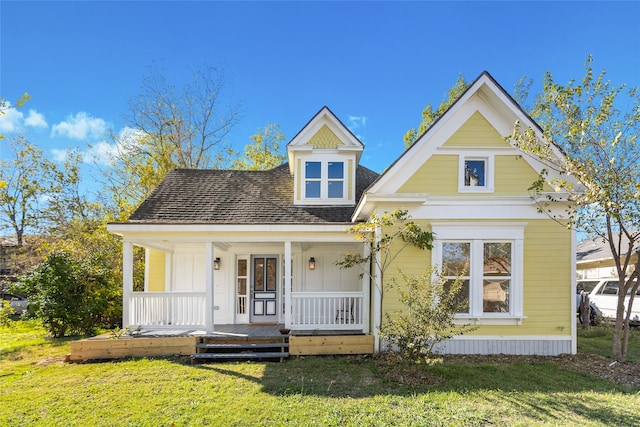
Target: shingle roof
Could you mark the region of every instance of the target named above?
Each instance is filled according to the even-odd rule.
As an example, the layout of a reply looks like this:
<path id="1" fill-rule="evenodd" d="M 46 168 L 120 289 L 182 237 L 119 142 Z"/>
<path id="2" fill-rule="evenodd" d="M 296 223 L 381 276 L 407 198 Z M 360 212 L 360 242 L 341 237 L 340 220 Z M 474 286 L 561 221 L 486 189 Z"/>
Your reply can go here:
<path id="1" fill-rule="evenodd" d="M 199 170 L 177 169 L 169 172 L 160 184 L 129 218 L 129 222 L 144 223 L 273 224 L 349 223 L 355 206 L 329 206 L 325 207 L 295 206 L 293 202 L 293 178 L 289 172 L 287 163 L 266 171 L 222 170 Z M 356 201 L 360 198 L 364 190 L 377 178 L 378 174 L 362 166 L 358 166 L 356 173 Z"/>

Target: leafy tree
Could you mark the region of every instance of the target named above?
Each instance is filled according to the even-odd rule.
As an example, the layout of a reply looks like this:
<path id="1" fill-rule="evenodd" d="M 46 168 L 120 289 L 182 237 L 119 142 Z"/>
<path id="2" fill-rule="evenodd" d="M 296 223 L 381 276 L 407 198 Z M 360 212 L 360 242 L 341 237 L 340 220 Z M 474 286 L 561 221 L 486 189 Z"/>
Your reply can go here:
<path id="1" fill-rule="evenodd" d="M 580 81 L 572 80 L 565 85 L 557 83 L 550 72 L 545 73 L 542 92 L 536 97 L 531 115 L 542 128 L 543 132 L 530 128 L 523 129 L 518 122 L 509 138 L 514 144 L 544 163 L 546 167 L 531 189 L 536 196 L 541 194 L 550 171 L 560 172 L 561 178 L 550 181 L 557 190 L 567 195 L 571 205 L 566 217 L 572 226 L 604 239 L 611 249 L 619 279 L 619 289 L 613 339 L 613 357 L 618 360 L 626 359 L 631 309 L 640 281 L 640 265 L 636 264 L 635 271 L 629 276 L 625 275 L 640 241 L 640 152 L 638 140 L 640 133 L 640 92 L 638 88 L 627 88 L 625 84 L 617 87 L 607 80 L 605 70 L 594 76 L 591 65 L 593 57 L 589 56 L 585 63 L 585 75 Z M 566 156 L 566 161 L 553 154 L 559 146 Z M 582 185 L 576 187 L 568 177 L 575 177 Z M 558 198 L 547 194 L 547 202 Z M 630 293 L 630 298 L 626 307 L 624 299 Z M 541 211 L 549 211 L 542 204 Z"/>
<path id="2" fill-rule="evenodd" d="M 368 275 L 373 279 L 377 291 L 381 297 L 381 305 L 384 298 L 385 281 L 384 277 L 387 269 L 405 248 L 411 246 L 421 249 L 432 249 L 433 234 L 427 231 L 422 230 L 420 226 L 411 220 L 407 210 L 398 209 L 390 213 L 385 211 L 382 215 L 373 213 L 367 222 L 362 222 L 350 227 L 347 231 L 354 234 L 355 239 L 366 244 L 370 249 L 368 254 L 352 252 L 347 252 L 336 264 L 342 268 L 360 267 L 362 271 L 361 276 Z M 377 271 L 380 275 L 376 278 Z"/>
<path id="3" fill-rule="evenodd" d="M 71 334 L 91 334 L 99 327 L 109 327 L 114 324 L 120 309 L 121 290 L 114 279 L 114 273 L 109 264 L 101 254 L 95 253 L 87 258 L 79 259 L 64 250 L 52 253 L 29 273 L 21 278 L 13 288 L 28 296 L 30 312 L 42 320 L 43 324 L 55 338 Z"/>
<path id="4" fill-rule="evenodd" d="M 462 279 L 449 281 L 440 274 L 435 267 L 430 267 L 421 276 L 412 276 L 402 273 L 402 279 L 406 286 L 398 286 L 395 280 L 393 285 L 398 287 L 400 301 L 407 309 L 393 314 L 386 313 L 387 322 L 381 330 L 381 336 L 390 343 L 392 352 L 396 354 L 400 360 L 416 362 L 432 357 L 434 353 L 434 347 L 442 341 L 467 332 L 475 328 L 469 325 L 455 325 L 454 320 L 455 315 L 459 310 L 461 303 L 458 295 L 462 287 Z"/>
<path id="5" fill-rule="evenodd" d="M 0 188 L 0 227 L 12 229 L 17 241 L 18 246 L 22 246 L 25 232 L 28 228 L 38 226 L 42 213 L 42 205 L 52 193 L 51 180 L 52 171 L 55 170 L 55 165 L 44 157 L 42 152 L 33 145 L 23 136 L 17 136 L 12 143 L 13 159 L 0 161 L 0 180 L 6 184 Z"/>
<path id="6" fill-rule="evenodd" d="M 0 98 L 0 115 L 4 115 L 9 110 L 13 108 L 20 108 L 32 97 L 26 92 L 16 101 L 15 106 L 12 106 L 9 101 L 4 98 Z M 0 178 L 0 189 L 6 188 L 7 182 Z M 0 132 L 0 141 L 4 139 L 5 135 Z"/>
<path id="7" fill-rule="evenodd" d="M 422 112 L 422 118 L 420 124 L 415 128 L 410 129 L 405 133 L 404 138 L 405 149 L 410 147 L 436 120 L 444 114 L 447 110 L 467 89 L 470 85 L 460 73 L 454 85 L 449 91 L 436 110 L 434 112 L 434 107 L 429 103 Z"/>
<path id="8" fill-rule="evenodd" d="M 245 146 L 243 156 L 233 161 L 232 165 L 232 169 L 252 170 L 267 170 L 278 166 L 287 160 L 286 154 L 280 152 L 280 144 L 284 142 L 285 136 L 280 130 L 278 124 L 268 124 L 257 133 L 250 137 L 252 142 Z"/>
<path id="9" fill-rule="evenodd" d="M 104 173 L 106 180 L 105 186 L 118 212 L 116 217 L 125 217 L 151 192 L 170 170 L 177 168 L 218 168 L 227 164 L 232 151 L 225 139 L 240 118 L 240 108 L 233 105 L 227 107 L 223 104 L 222 93 L 225 83 L 223 72 L 213 67 L 203 66 L 192 72 L 192 81 L 179 88 L 168 80 L 158 68 L 152 68 L 149 74 L 143 77 L 141 92 L 130 101 L 129 127 L 122 135 L 112 135 L 117 149 Z"/>

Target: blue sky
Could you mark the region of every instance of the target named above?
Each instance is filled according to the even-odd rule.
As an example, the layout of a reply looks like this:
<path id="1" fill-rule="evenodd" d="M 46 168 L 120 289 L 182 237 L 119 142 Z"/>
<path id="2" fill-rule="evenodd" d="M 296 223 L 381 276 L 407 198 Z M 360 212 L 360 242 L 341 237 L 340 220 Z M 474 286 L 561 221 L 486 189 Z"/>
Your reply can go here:
<path id="1" fill-rule="evenodd" d="M 520 76 L 527 75 L 540 83 L 544 71 L 550 70 L 559 81 L 582 77 L 584 59 L 592 53 L 596 70 L 606 69 L 611 82 L 640 86 L 640 2 L 508 2 L 367 2 L 271 2 L 73 1 L 0 1 L 0 96 L 13 101 L 26 90 L 34 98 L 20 111 L 0 117 L 0 131 L 7 135 L 24 133 L 53 159 L 63 149 L 74 147 L 85 149 L 88 143 L 108 148 L 104 134 L 110 129 L 117 133 L 124 128 L 129 99 L 138 94 L 142 76 L 154 62 L 161 65 L 169 79 L 178 84 L 189 79 L 189 69 L 206 63 L 224 69 L 227 77 L 224 93 L 227 101 L 242 103 L 244 115 L 228 140 L 239 150 L 249 142 L 249 136 L 268 123 L 278 123 L 289 141 L 323 105 L 327 105 L 366 145 L 361 163 L 381 173 L 403 150 L 403 133 L 418 124 L 421 111 L 429 103 L 437 105 L 460 74 L 472 81 L 485 69 L 511 94 Z M 7 149 L 2 146 L 0 155 L 7 156 Z"/>

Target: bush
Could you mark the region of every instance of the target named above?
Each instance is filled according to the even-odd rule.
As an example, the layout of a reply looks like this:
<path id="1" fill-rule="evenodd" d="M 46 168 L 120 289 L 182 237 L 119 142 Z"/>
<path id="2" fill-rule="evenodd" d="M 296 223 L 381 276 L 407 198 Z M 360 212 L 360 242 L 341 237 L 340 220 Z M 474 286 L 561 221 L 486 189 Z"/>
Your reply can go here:
<path id="1" fill-rule="evenodd" d="M 43 324 L 54 337 L 62 337 L 66 335 L 81 334 L 89 335 L 99 328 L 111 327 L 121 310 L 121 292 L 119 284 L 105 259 L 99 256 L 91 256 L 81 260 L 75 259 L 66 250 L 50 253 L 47 258 L 19 280 L 16 286 L 18 290 L 28 296 L 30 315 L 40 318 Z"/>
<path id="2" fill-rule="evenodd" d="M 11 316 L 15 314 L 15 312 L 11 305 L 9 301 L 4 300 L 0 300 L 0 326 L 6 326 L 10 325 L 12 321 Z"/>
<path id="3" fill-rule="evenodd" d="M 398 288 L 399 300 L 407 308 L 392 315 L 386 312 L 386 320 L 381 329 L 381 336 L 390 346 L 389 350 L 402 360 L 415 362 L 433 357 L 436 344 L 442 341 L 476 328 L 468 325 L 455 325 L 454 318 L 456 313 L 464 302 L 459 295 L 462 283 L 460 279 L 449 281 L 440 275 L 433 266 L 419 276 L 411 276 L 401 273 L 406 286 L 400 288 L 395 281 L 393 286 Z"/>

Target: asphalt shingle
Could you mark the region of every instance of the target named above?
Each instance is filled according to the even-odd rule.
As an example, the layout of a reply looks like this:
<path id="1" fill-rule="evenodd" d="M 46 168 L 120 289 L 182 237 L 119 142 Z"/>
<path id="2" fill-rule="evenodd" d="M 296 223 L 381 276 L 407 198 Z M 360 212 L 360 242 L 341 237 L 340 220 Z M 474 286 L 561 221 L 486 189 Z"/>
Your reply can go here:
<path id="1" fill-rule="evenodd" d="M 293 178 L 289 172 L 287 163 L 267 171 L 221 170 L 199 170 L 177 169 L 169 172 L 160 184 L 129 218 L 129 222 L 144 223 L 256 224 L 279 224 L 349 223 L 355 206 L 295 206 L 293 202 Z M 356 201 L 360 198 L 365 189 L 377 178 L 378 174 L 362 166 L 358 166 L 356 173 Z"/>

